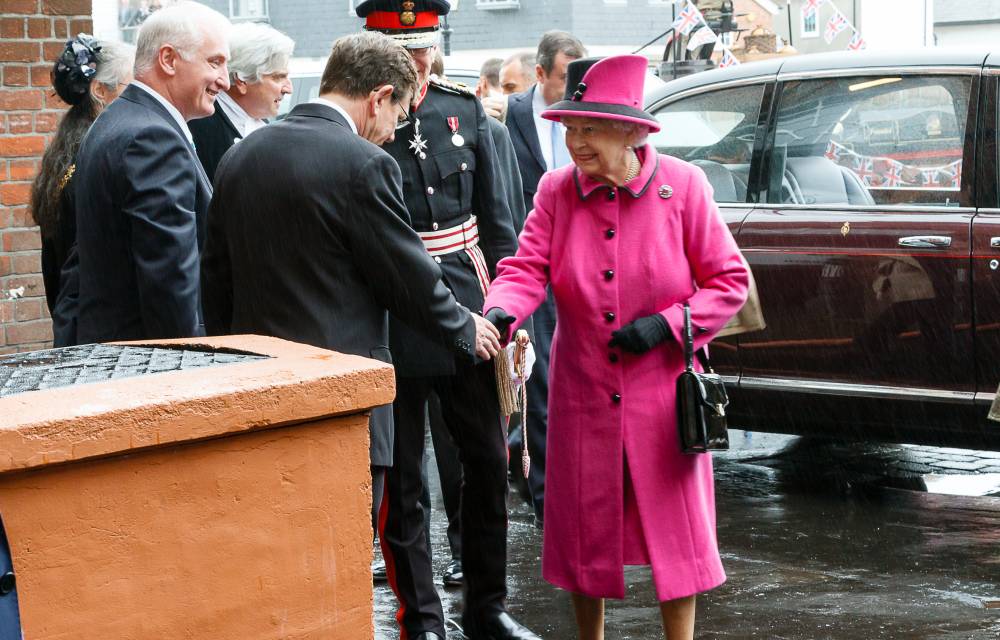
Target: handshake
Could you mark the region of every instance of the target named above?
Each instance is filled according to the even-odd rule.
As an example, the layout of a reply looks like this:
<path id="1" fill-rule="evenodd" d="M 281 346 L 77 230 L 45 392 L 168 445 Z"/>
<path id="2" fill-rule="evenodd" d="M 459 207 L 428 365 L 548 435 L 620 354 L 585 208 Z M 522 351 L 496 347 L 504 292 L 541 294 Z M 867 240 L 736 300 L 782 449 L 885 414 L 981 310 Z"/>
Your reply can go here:
<path id="1" fill-rule="evenodd" d="M 645 353 L 655 346 L 671 337 L 670 329 L 665 319 L 659 314 L 652 314 L 637 319 L 612 333 L 608 348 L 618 348 L 637 355 Z M 500 349 L 501 340 L 506 343 L 509 339 L 509 329 L 516 319 L 501 308 L 495 307 L 487 311 L 485 318 L 475 316 L 477 325 L 477 355 L 484 359 L 490 359 L 479 352 L 480 334 L 481 329 L 484 348 L 490 357 L 496 356 Z"/>
<path id="2" fill-rule="evenodd" d="M 483 360 L 489 360 L 499 354 L 502 348 L 502 341 L 507 343 L 509 328 L 517 318 L 506 313 L 503 309 L 495 308 L 489 310 L 485 318 L 479 315 L 473 314 L 476 327 L 476 355 Z"/>

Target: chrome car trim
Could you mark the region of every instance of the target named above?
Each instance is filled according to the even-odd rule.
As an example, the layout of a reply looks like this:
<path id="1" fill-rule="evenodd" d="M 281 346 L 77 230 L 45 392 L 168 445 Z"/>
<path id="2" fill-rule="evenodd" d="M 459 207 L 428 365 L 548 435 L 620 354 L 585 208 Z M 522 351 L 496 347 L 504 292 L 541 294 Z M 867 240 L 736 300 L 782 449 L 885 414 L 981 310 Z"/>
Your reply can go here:
<path id="1" fill-rule="evenodd" d="M 947 248 L 951 246 L 953 239 L 949 236 L 936 236 L 928 235 L 926 236 L 908 236 L 899 238 L 897 243 L 899 247 L 914 248 Z"/>
<path id="2" fill-rule="evenodd" d="M 878 385 L 871 385 L 851 383 L 842 383 L 797 379 L 751 377 L 744 376 L 739 383 L 740 389 L 780 390 L 797 393 L 814 393 L 822 395 L 839 395 L 880 399 L 913 400 L 928 399 L 952 403 L 965 403 L 972 402 L 977 394 L 970 392 L 951 391 L 925 388 L 912 388 Z"/>
<path id="3" fill-rule="evenodd" d="M 973 395 L 975 395 L 974 400 L 976 404 L 981 404 L 990 405 L 995 401 L 996 394 L 991 392 L 978 392 Z"/>
<path id="4" fill-rule="evenodd" d="M 982 71 L 982 67 L 958 66 L 953 67 L 949 66 L 936 67 L 918 66 L 900 66 L 896 67 L 848 68 L 810 71 L 796 71 L 784 73 L 779 72 L 778 81 L 801 80 L 819 78 L 840 77 L 844 78 L 856 76 L 889 75 L 979 75 Z"/>
<path id="5" fill-rule="evenodd" d="M 686 97 L 693 94 L 697 94 L 715 90 L 733 88 L 741 86 L 763 83 L 775 80 L 775 76 L 772 72 L 771 74 L 701 85 L 681 91 L 675 94 L 671 94 L 660 99 L 656 102 L 646 107 L 645 110 L 650 112 L 668 105 L 668 104 Z"/>
<path id="6" fill-rule="evenodd" d="M 720 375 L 725 385 L 732 387 L 737 387 L 739 382 L 739 375 Z"/>
<path id="7" fill-rule="evenodd" d="M 949 214 L 956 213 L 976 213 L 977 209 L 973 207 L 961 207 L 918 205 L 855 205 L 836 203 L 824 204 L 758 203 L 757 208 L 761 209 L 790 210 L 807 210 L 848 211 L 871 212 L 908 212 Z"/>

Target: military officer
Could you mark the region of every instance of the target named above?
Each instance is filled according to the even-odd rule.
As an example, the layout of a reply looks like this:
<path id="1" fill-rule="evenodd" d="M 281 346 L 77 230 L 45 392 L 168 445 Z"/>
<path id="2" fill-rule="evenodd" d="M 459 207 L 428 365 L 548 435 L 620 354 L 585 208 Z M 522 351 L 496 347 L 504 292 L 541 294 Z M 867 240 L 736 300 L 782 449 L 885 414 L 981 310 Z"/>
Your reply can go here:
<path id="1" fill-rule="evenodd" d="M 506 447 L 493 364 L 467 365 L 399 321 L 390 322 L 390 344 L 397 375 L 394 464 L 387 474 L 383 524 L 380 535 L 389 581 L 401 603 L 398 617 L 405 637 L 411 640 L 445 639 L 442 607 L 435 587 L 420 498 L 427 398 L 433 390 L 440 398 L 443 418 L 460 452 L 463 468 L 461 535 L 465 584 L 464 633 L 472 640 L 538 640 L 537 636 L 514 620 L 506 610 Z M 420 87 L 406 124 L 384 148 L 398 162 L 403 176 L 404 196 L 412 225 L 441 269 L 456 299 L 472 311 L 481 312 L 485 293 L 499 260 L 515 253 L 516 239 L 486 115 L 475 94 L 459 86 L 429 77 L 440 30 L 439 17 L 450 10 L 445 0 L 367 0 L 356 7 L 367 28 L 389 34 L 407 47 L 417 69 Z"/>

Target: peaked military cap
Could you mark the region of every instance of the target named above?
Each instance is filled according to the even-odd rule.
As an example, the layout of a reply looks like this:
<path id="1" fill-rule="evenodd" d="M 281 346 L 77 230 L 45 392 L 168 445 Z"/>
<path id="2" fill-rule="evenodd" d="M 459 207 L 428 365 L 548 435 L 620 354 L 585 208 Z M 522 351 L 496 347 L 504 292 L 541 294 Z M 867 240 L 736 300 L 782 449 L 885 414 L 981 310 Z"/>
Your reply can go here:
<path id="1" fill-rule="evenodd" d="M 366 0 L 355 7 L 358 16 L 366 19 L 364 29 L 382 32 L 392 37 L 408 48 L 415 49 L 431 47 L 437 43 L 438 33 L 440 29 L 439 16 L 447 14 L 451 9 L 448 0 Z"/>

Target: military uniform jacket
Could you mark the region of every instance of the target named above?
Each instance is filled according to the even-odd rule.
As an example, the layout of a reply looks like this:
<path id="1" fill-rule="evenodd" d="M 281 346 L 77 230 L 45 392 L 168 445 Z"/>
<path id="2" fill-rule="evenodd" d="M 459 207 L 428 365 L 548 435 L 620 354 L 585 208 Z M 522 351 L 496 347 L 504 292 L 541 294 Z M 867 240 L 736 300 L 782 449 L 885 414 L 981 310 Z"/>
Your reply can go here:
<path id="1" fill-rule="evenodd" d="M 399 164 L 403 179 L 404 198 L 415 232 L 428 232 L 459 226 L 473 214 L 477 216 L 480 248 L 485 256 L 490 278 L 494 277 L 497 261 L 516 252 L 516 238 L 499 170 L 499 163 L 485 113 L 478 99 L 472 94 L 456 86 L 431 80 L 423 100 L 411 114 L 411 124 L 397 131 L 394 141 L 383 147 Z M 390 344 L 398 374 L 405 376 L 452 375 L 455 371 L 455 355 L 393 317 L 390 324 Z M 472 260 L 465 250 L 437 257 L 446 283 L 459 302 L 474 312 L 482 312 L 483 294 Z"/>

